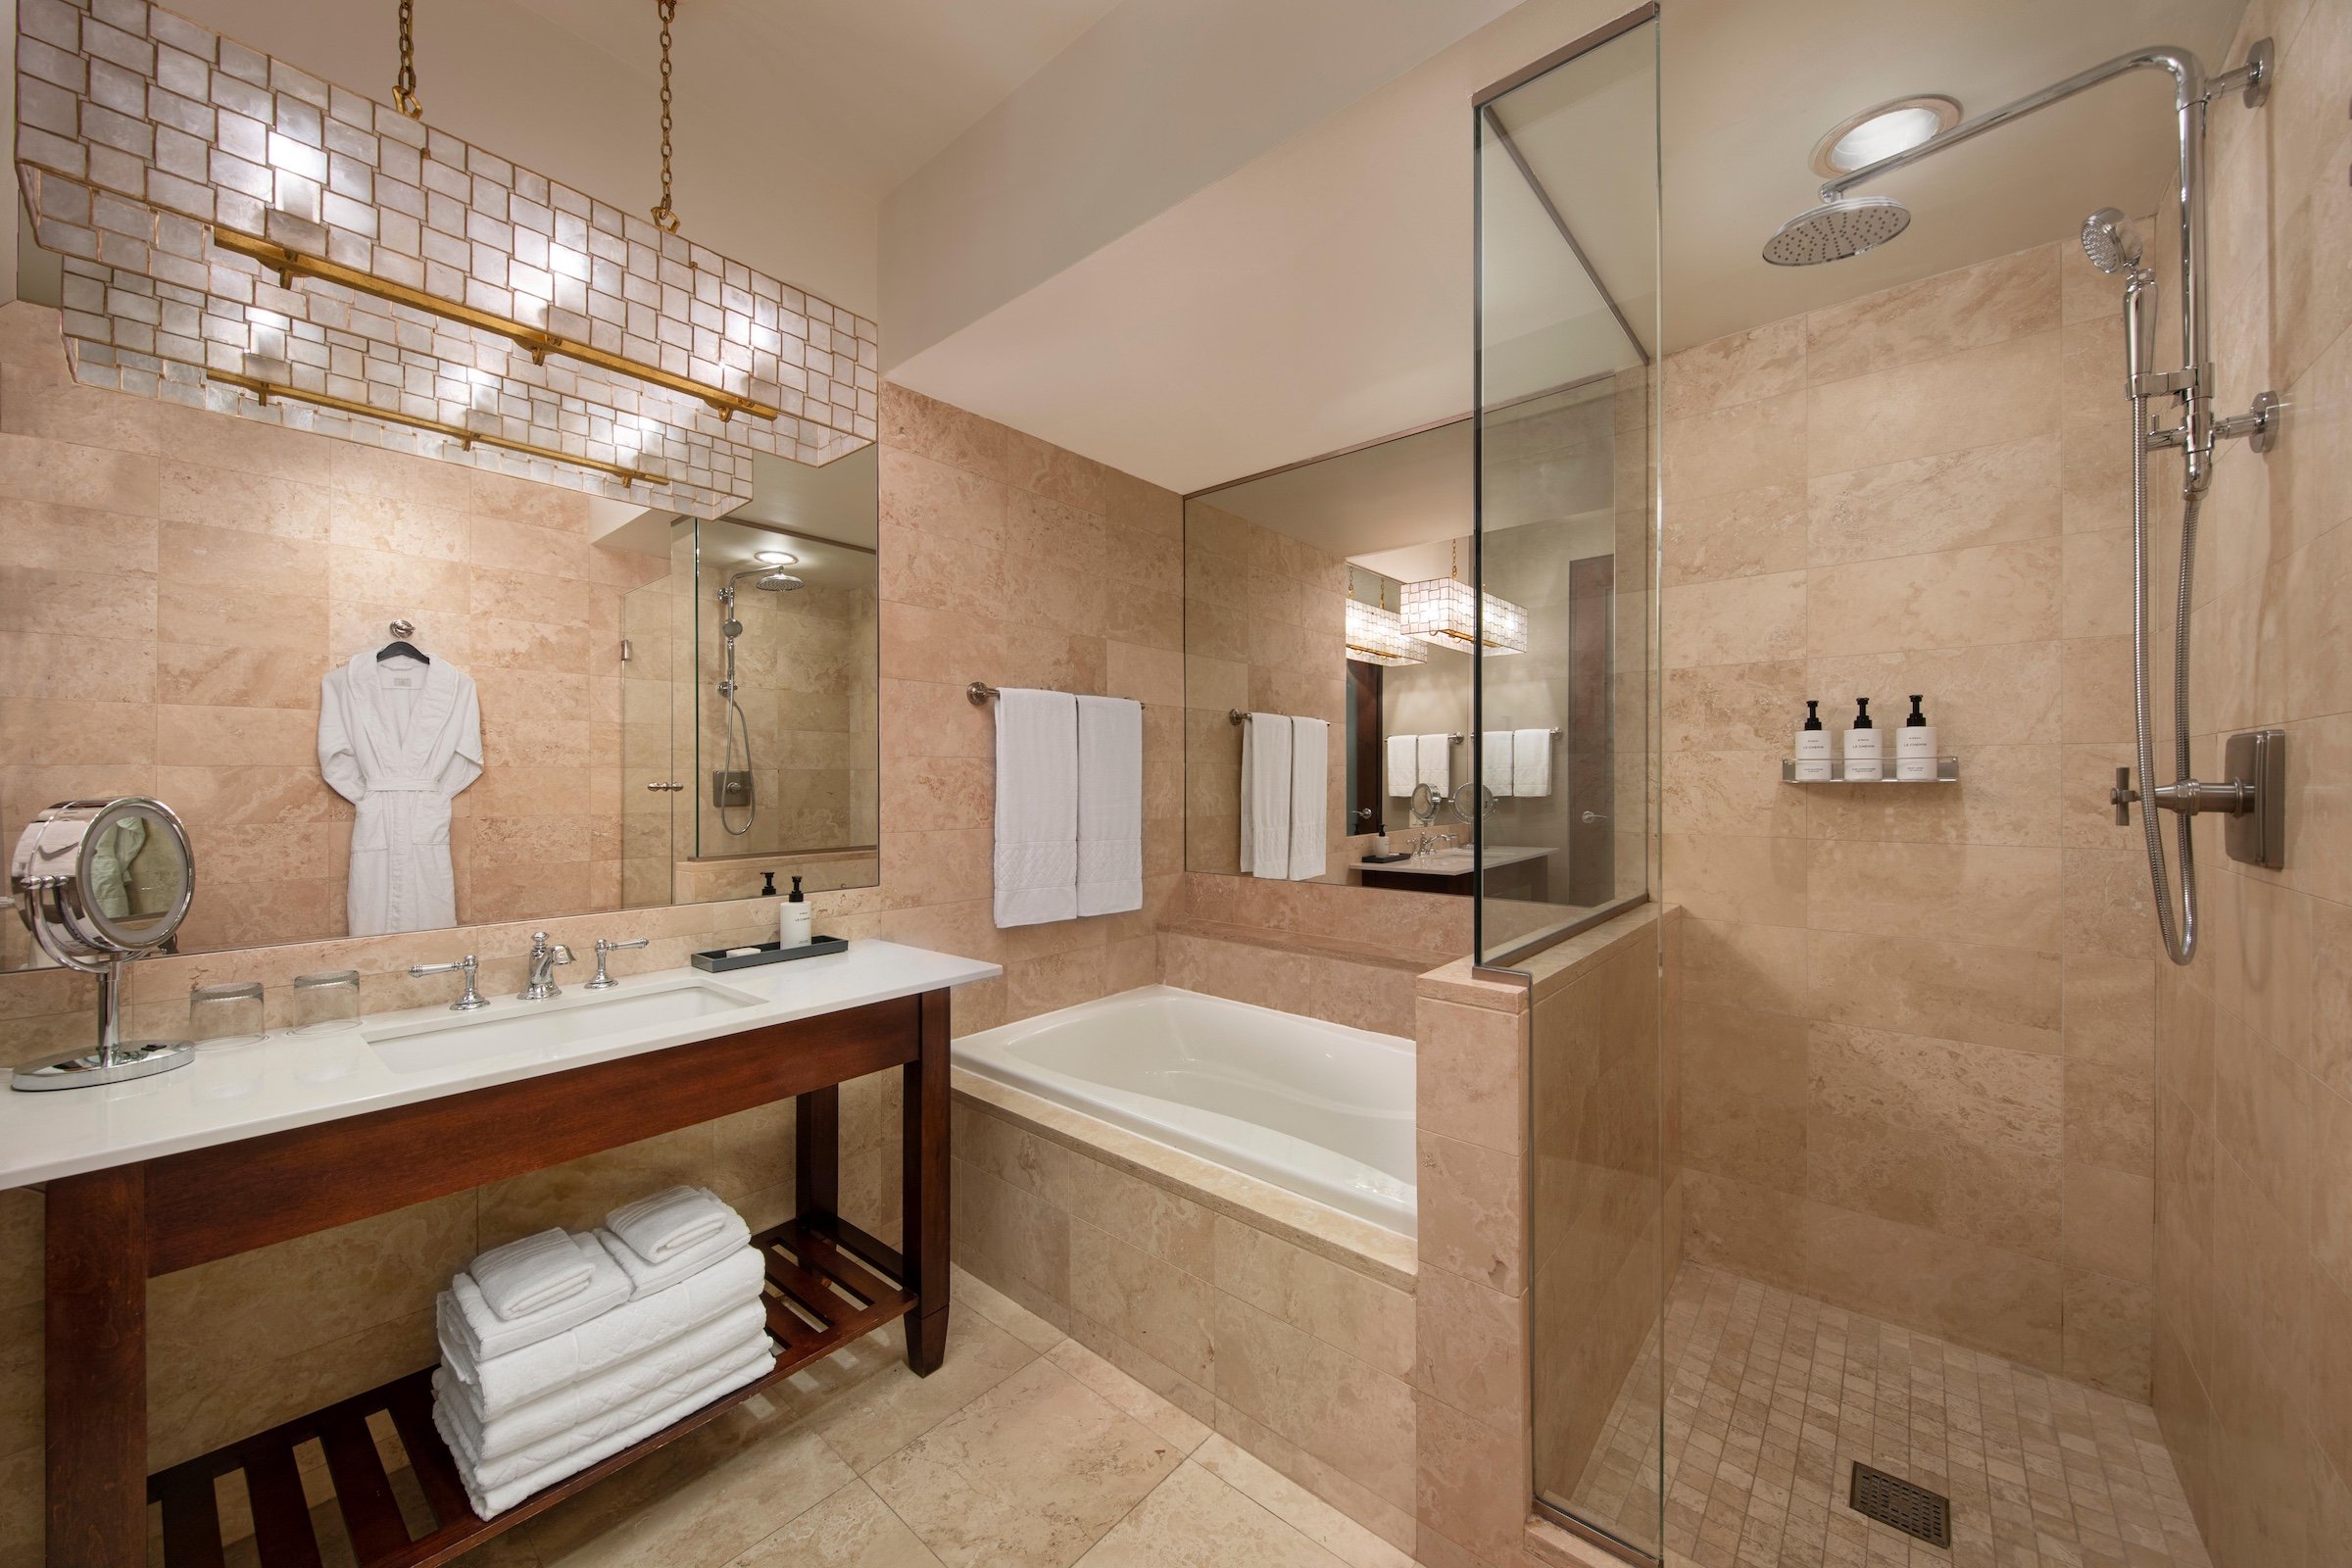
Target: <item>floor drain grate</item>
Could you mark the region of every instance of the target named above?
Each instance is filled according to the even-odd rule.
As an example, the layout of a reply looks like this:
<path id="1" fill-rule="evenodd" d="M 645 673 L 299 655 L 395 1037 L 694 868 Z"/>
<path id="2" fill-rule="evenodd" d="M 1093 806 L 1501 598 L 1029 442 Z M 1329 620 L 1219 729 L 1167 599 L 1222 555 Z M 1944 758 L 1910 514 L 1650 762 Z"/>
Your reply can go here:
<path id="1" fill-rule="evenodd" d="M 1935 1545 L 1947 1549 L 1951 1546 L 1950 1506 L 1948 1497 L 1858 1461 L 1853 1466 L 1849 1506 L 1856 1512 Z"/>

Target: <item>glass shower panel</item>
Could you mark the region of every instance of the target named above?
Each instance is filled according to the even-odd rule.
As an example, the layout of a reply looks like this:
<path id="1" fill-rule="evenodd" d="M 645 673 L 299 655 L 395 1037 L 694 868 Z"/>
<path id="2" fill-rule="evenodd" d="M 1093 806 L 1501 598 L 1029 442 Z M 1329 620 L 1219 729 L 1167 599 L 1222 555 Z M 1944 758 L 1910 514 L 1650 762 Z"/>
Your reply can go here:
<path id="1" fill-rule="evenodd" d="M 1478 244 L 1477 573 L 1485 625 L 1475 664 L 1479 870 L 1475 947 L 1484 965 L 1541 964 L 1540 950 L 1636 907 L 1648 897 L 1654 848 L 1657 239 L 1659 220 L 1656 9 L 1649 6 L 1504 81 L 1476 104 Z M 1662 1550 L 1663 1288 L 1667 1226 L 1663 1059 L 1654 946 L 1617 949 L 1592 981 L 1540 997 L 1530 1024 L 1532 1494 L 1546 1516 L 1636 1560 L 1655 1560 Z"/>
<path id="2" fill-rule="evenodd" d="M 678 621 L 688 612 L 684 597 L 691 579 L 674 572 L 624 594 L 620 606 L 621 802 L 621 906 L 626 907 L 662 906 L 673 902 L 673 811 L 682 792 L 671 787 L 682 779 L 675 754 L 673 705 L 680 695 L 674 682 Z"/>

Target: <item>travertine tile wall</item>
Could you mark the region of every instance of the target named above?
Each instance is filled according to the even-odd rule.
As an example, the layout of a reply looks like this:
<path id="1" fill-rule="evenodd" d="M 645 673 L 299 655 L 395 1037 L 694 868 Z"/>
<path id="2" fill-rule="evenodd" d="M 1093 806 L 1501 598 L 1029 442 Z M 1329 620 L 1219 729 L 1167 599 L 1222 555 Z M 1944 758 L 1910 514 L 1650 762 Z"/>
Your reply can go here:
<path id="1" fill-rule="evenodd" d="M 1346 563 L 1302 543 L 1195 499 L 1185 505 L 1184 575 L 1187 832 L 1184 867 L 1190 871 L 1239 872 L 1239 799 L 1242 729 L 1230 722 L 1230 711 L 1266 711 L 1322 719 L 1328 723 L 1327 830 L 1334 858 L 1350 827 L 1346 818 Z"/>
<path id="2" fill-rule="evenodd" d="M 544 481 L 713 515 L 750 497 L 754 452 L 821 463 L 867 442 L 876 431 L 878 345 L 874 323 L 405 116 L 140 0 L 25 0 L 17 10 L 17 164 L 37 241 L 65 258 L 67 325 L 76 378 L 87 383 L 529 476 Z M 287 289 L 253 261 L 214 247 L 210 227 L 241 233 L 780 409 L 777 419 L 725 418 L 699 399 L 560 358 L 538 365 L 509 339 L 317 281 Z M 312 407 L 262 406 L 204 374 L 231 371 L 656 473 L 650 484 L 477 447 Z"/>
<path id="3" fill-rule="evenodd" d="M 2203 515 L 2192 625 L 2196 775 L 2221 774 L 2220 737 L 2254 726 L 2281 725 L 2288 734 L 2286 868 L 2274 872 L 2227 860 L 2215 819 L 2197 823 L 2204 937 L 2192 967 L 2159 962 L 2155 1401 L 2167 1440 L 2218 1568 L 2321 1568 L 2342 1561 L 2352 1533 L 2352 821 L 2343 781 L 2352 764 L 2352 129 L 2341 89 L 2352 76 L 2352 9 L 2328 0 L 2254 0 L 2228 57 L 2233 63 L 2265 35 L 2278 44 L 2277 90 L 2264 111 L 2217 104 L 2213 122 L 2214 340 L 2222 402 L 2234 413 L 2260 388 L 2276 387 L 2289 410 L 2278 447 L 2265 460 L 2226 446 Z M 2169 586 L 2177 542 L 2157 548 L 2159 582 Z M 2161 454 L 2152 471 L 2176 479 L 2179 465 Z"/>
<path id="4" fill-rule="evenodd" d="M 1153 923 L 1176 903 L 1180 878 L 1181 517 L 1179 498 L 1018 433 L 894 387 L 883 398 L 882 544 L 884 886 L 818 897 L 823 927 L 856 938 L 888 937 L 1004 962 L 1007 977 L 957 993 L 955 1027 L 967 1031 L 1151 981 L 1156 970 Z M 791 1109 L 777 1105 L 163 1279 L 151 1287 L 152 1458 L 164 1465 L 431 1360 L 431 1295 L 473 1250 L 553 1223 L 576 1224 L 640 1192 L 678 1181 L 708 1182 L 759 1222 L 780 1216 L 790 1201 Z M 999 933 L 989 918 L 993 718 L 962 696 L 971 678 L 1136 696 L 1147 702 L 1147 908 L 1141 912 Z M 293 973 L 344 964 L 362 969 L 364 1008 L 416 1005 L 447 996 L 444 982 L 408 980 L 407 963 L 469 949 L 485 956 L 484 990 L 518 987 L 528 924 L 155 960 L 136 972 L 138 1005 L 182 1014 L 188 985 L 228 977 L 265 979 L 279 1009 Z M 37 1193 L 0 1192 L 0 1562 L 34 1561 L 39 1550 L 41 1206 Z M 760 937 L 772 929 L 773 904 L 750 901 L 535 922 L 579 950 L 618 928 L 657 938 L 652 950 L 614 956 L 615 973 L 680 965 L 692 950 Z M 898 1179 L 896 1082 L 884 1074 L 844 1092 L 844 1209 L 870 1229 L 895 1237 Z M 19 1059 L 90 1023 L 89 994 L 80 979 L 53 972 L 0 976 L 0 1042 Z M 240 450 L 262 432 L 220 416 L 190 413 L 220 451 Z M 76 429 L 154 405 L 94 393 L 75 410 Z M 11 666 L 51 670 L 49 656 Z"/>
<path id="5" fill-rule="evenodd" d="M 2070 247 L 2052 244 L 1738 334 L 1676 355 L 1665 368 L 1662 809 L 1664 894 L 1688 911 L 1680 1053 L 1692 1256 L 2135 1396 L 2148 1389 L 2154 1154 L 2150 912 L 2134 833 L 2113 826 L 2103 795 L 2132 735 L 2118 292 Z M 1862 696 L 1891 724 L 1918 692 L 1962 772 L 1956 787 L 1789 786 L 1779 776 L 1808 696 L 1838 729 Z"/>
<path id="6" fill-rule="evenodd" d="M 313 940 L 343 934 L 351 808 L 320 780 L 316 754 L 319 681 L 330 664 L 388 640 L 391 619 L 413 620 L 419 645 L 473 676 L 482 708 L 484 774 L 453 803 L 452 851 L 460 917 L 476 923 L 616 906 L 620 894 L 619 664 L 614 654 L 622 594 L 667 571 L 667 561 L 591 545 L 587 496 L 510 477 L 77 385 L 68 374 L 55 311 L 21 303 L 0 309 L 0 457 L 8 466 L 0 516 L 0 636 L 8 658 L 5 728 L 16 744 L 0 766 L 0 832 L 10 844 L 31 814 L 74 794 L 156 793 L 186 817 L 204 875 L 183 942 L 189 949 Z M 0 949 L 20 958 L 28 939 L 13 918 Z"/>

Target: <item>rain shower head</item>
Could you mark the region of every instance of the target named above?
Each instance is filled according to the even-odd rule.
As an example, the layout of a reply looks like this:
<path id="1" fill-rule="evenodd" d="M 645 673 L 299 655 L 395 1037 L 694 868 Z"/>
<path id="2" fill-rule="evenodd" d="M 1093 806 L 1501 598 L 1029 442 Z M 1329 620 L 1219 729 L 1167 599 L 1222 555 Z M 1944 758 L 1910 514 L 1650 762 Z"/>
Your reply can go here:
<path id="1" fill-rule="evenodd" d="M 1762 249 L 1763 260 L 1777 266 L 1808 266 L 1848 258 L 1878 247 L 1900 234 L 1909 224 L 1912 216 L 1904 204 L 1890 196 L 1842 197 L 1797 215 L 1783 224 Z"/>
<path id="2" fill-rule="evenodd" d="M 2080 237 L 2086 257 L 2102 272 L 2112 274 L 2131 271 L 2138 267 L 2142 256 L 2141 240 L 2135 228 L 2120 210 L 2106 206 L 2086 218 Z"/>
<path id="3" fill-rule="evenodd" d="M 752 586 L 760 591 L 779 593 L 797 591 L 805 586 L 804 579 L 773 566 L 761 564 L 737 570 L 727 577 L 721 591 L 721 598 L 731 602 L 737 583 L 748 577 L 753 579 Z"/>

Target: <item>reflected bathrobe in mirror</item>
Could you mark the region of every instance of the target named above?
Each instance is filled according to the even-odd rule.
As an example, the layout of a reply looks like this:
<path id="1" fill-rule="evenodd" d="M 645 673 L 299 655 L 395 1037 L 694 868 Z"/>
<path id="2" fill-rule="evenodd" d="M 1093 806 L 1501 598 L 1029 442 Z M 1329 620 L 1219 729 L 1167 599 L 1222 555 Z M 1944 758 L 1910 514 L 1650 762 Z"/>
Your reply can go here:
<path id="1" fill-rule="evenodd" d="M 438 660 L 426 664 L 400 657 L 379 662 L 372 651 L 364 650 L 322 680 L 318 742 L 319 766 L 326 783 L 355 806 L 348 887 L 349 935 L 364 936 L 449 927 L 457 923 L 450 843 L 451 802 L 483 771 L 478 698 L 472 678 Z"/>

